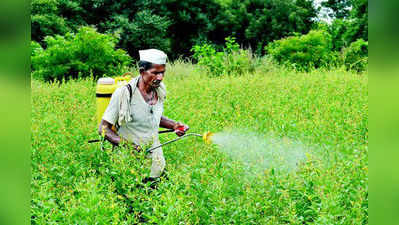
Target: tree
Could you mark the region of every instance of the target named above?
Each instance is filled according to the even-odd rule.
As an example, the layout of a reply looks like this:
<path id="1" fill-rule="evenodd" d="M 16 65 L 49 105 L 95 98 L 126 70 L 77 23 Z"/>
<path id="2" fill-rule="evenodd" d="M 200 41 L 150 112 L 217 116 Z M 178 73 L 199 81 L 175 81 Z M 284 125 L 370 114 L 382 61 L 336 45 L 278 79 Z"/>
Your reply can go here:
<path id="1" fill-rule="evenodd" d="M 43 39 L 47 36 L 53 36 L 58 34 L 62 35 L 70 30 L 67 23 L 63 17 L 59 16 L 60 13 L 59 8 L 59 4 L 57 0 L 32 0 L 31 7 L 31 39 L 35 41 L 43 43 Z"/>
<path id="2" fill-rule="evenodd" d="M 328 0 L 321 3 L 321 6 L 331 9 L 331 12 L 327 15 L 330 16 L 332 18 L 337 18 L 339 19 L 346 18 L 350 15 L 350 11 L 352 7 L 352 1 L 354 0 Z"/>
<path id="3" fill-rule="evenodd" d="M 225 4 L 223 14 L 219 19 L 219 27 L 225 34 L 237 37 L 238 42 L 251 48 L 258 54 L 262 54 L 265 45 L 272 41 L 298 33 L 307 33 L 311 28 L 313 24 L 313 20 L 316 16 L 316 10 L 313 6 L 312 1 L 308 0 L 287 1 L 273 0 L 268 1 L 260 0 L 241 0 L 239 1 L 231 1 L 230 4 Z"/>
<path id="4" fill-rule="evenodd" d="M 350 43 L 355 41 L 360 38 L 367 41 L 368 39 L 368 1 L 366 0 L 353 0 L 353 8 L 351 11 L 349 19 L 349 27 L 348 32 L 344 35 L 346 36 L 345 38 L 350 41 Z"/>
<path id="5" fill-rule="evenodd" d="M 332 37 L 333 46 L 334 50 L 340 50 L 344 47 L 349 47 L 349 45 L 359 39 L 364 39 L 362 40 L 368 41 L 368 0 L 351 0 L 351 9 L 347 18 L 339 18 L 335 19 L 329 27 L 329 32 Z"/>
<path id="6" fill-rule="evenodd" d="M 168 37 L 167 33 L 170 22 L 166 17 L 162 17 L 155 14 L 148 10 L 144 10 L 137 13 L 131 21 L 127 16 L 121 15 L 113 17 L 112 20 L 105 25 L 104 26 L 108 32 L 115 32 L 119 34 L 121 39 L 118 46 L 126 50 L 129 54 L 135 58 L 138 58 L 138 50 L 142 49 L 153 48 L 161 49 L 166 52 L 170 52 L 170 40 Z"/>
<path id="7" fill-rule="evenodd" d="M 171 22 L 168 32 L 168 36 L 171 41 L 171 56 L 174 58 L 180 55 L 188 56 L 191 54 L 190 50 L 192 46 L 205 40 L 213 41 L 215 37 L 214 35 L 217 16 L 220 12 L 221 6 L 213 0 L 187 0 L 183 1 L 169 0 L 161 0 L 159 5 L 154 5 L 153 7 L 157 8 L 158 13 L 167 17 Z M 221 38 L 227 37 L 225 35 Z"/>
<path id="8" fill-rule="evenodd" d="M 181 1 L 175 0 L 120 0 L 116 1 L 108 0 L 32 0 L 32 39 L 43 43 L 44 36 L 62 35 L 69 31 L 75 32 L 82 26 L 95 26 L 102 33 L 120 33 L 120 39 L 118 46 L 125 49 L 136 58 L 138 49 L 147 48 L 161 48 L 166 51 L 171 59 L 177 58 L 181 55 L 186 56 L 191 55 L 190 49 L 195 45 L 204 42 L 213 42 L 219 47 L 223 46 L 225 38 L 229 36 L 237 37 L 237 42 L 246 47 L 250 47 L 259 54 L 263 54 L 263 47 L 269 42 L 297 33 L 307 33 L 314 23 L 313 19 L 316 15 L 316 10 L 313 6 L 312 0 L 239 0 L 235 1 L 227 0 L 185 0 Z"/>

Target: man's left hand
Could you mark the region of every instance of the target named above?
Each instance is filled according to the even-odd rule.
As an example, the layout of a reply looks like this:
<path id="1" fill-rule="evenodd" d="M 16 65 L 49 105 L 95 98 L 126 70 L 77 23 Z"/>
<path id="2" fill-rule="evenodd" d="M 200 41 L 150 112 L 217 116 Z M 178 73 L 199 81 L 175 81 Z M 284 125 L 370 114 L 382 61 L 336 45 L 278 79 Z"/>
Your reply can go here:
<path id="1" fill-rule="evenodd" d="M 173 128 L 175 132 L 178 136 L 182 136 L 187 132 L 185 131 L 189 130 L 189 126 L 186 125 L 179 122 L 177 122 L 174 126 L 174 128 Z"/>

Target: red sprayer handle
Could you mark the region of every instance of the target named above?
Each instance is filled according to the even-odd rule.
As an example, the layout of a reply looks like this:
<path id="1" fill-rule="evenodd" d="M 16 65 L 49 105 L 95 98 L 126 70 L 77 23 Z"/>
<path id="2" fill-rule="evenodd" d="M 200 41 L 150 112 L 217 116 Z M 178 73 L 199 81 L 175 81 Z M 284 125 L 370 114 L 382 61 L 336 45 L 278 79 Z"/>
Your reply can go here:
<path id="1" fill-rule="evenodd" d="M 168 130 L 159 131 L 158 133 L 161 134 L 162 133 L 167 133 L 176 131 L 173 129 L 168 129 Z M 183 126 L 179 127 L 178 126 L 177 130 L 184 131 L 185 129 L 185 127 Z"/>

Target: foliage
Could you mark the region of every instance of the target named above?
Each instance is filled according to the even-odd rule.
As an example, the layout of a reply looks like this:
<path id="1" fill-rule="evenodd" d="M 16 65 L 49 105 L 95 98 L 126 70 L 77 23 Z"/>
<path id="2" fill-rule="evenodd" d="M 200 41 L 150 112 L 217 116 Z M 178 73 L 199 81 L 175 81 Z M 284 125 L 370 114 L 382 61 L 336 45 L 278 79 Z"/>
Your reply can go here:
<path id="1" fill-rule="evenodd" d="M 148 10 L 144 10 L 137 13 L 131 21 L 128 17 L 122 15 L 115 16 L 112 21 L 108 22 L 104 25 L 104 29 L 106 26 L 108 31 L 117 32 L 120 36 L 121 41 L 119 42 L 118 46 L 128 51 L 132 56 L 137 56 L 134 58 L 138 58 L 138 50 L 152 48 L 161 49 L 166 52 L 170 52 L 170 40 L 167 35 L 167 31 L 170 23 L 166 17 L 159 16 L 155 14 Z"/>
<path id="2" fill-rule="evenodd" d="M 350 15 L 349 20 L 349 28 L 350 28 L 346 34 L 346 38 L 348 43 L 351 43 L 355 41 L 360 38 L 366 41 L 368 41 L 368 0 L 353 0 L 353 8 Z"/>
<path id="3" fill-rule="evenodd" d="M 33 56 L 41 54 L 41 53 L 43 50 L 43 49 L 40 44 L 34 41 L 31 41 L 31 57 L 33 57 Z"/>
<path id="4" fill-rule="evenodd" d="M 235 41 L 235 37 L 227 37 L 226 40 L 225 47 L 223 51 L 217 51 L 213 45 L 207 44 L 200 45 L 196 45 L 191 49 L 194 53 L 193 58 L 197 60 L 199 65 L 204 66 L 209 73 L 208 76 L 235 75 L 240 75 L 244 73 L 253 72 L 256 66 L 256 61 L 248 50 L 240 49 L 239 45 Z"/>
<path id="5" fill-rule="evenodd" d="M 32 9 L 31 10 L 31 34 L 32 40 L 42 42 L 45 36 L 52 36 L 58 34 L 62 35 L 71 30 L 70 29 L 67 24 L 64 18 L 60 16 L 59 5 L 59 1 L 55 0 L 32 0 L 31 5 Z"/>
<path id="6" fill-rule="evenodd" d="M 331 6 L 333 9 L 335 14 L 340 14 L 343 6 L 353 8 L 350 10 L 346 9 L 345 15 L 337 16 L 337 18 L 333 20 L 331 24 L 328 28 L 329 33 L 332 36 L 333 48 L 336 51 L 341 51 L 343 47 L 348 47 L 351 43 L 359 39 L 368 40 L 368 0 L 341 0 L 339 1 L 329 1 L 324 3 L 332 4 L 336 4 L 335 6 Z"/>
<path id="7" fill-rule="evenodd" d="M 150 161 L 141 154 L 124 148 L 112 149 L 108 143 L 105 151 L 101 151 L 99 144 L 88 144 L 87 140 L 98 139 L 95 112 L 95 83 L 92 79 L 71 81 L 64 83 L 46 83 L 32 79 L 31 168 L 31 224 L 38 224 L 180 224 L 368 224 L 368 77 L 342 71 L 314 71 L 310 73 L 298 73 L 282 70 L 231 77 L 208 78 L 199 72 L 195 72 L 195 65 L 183 64 L 169 67 L 165 80 L 169 95 L 165 107 L 165 116 L 180 120 L 191 126 L 190 132 L 198 133 L 209 131 L 217 132 L 230 128 L 241 128 L 260 134 L 272 132 L 288 140 L 294 138 L 306 143 L 312 151 L 305 162 L 297 170 L 290 173 L 282 173 L 275 169 L 268 169 L 259 174 L 245 173 L 240 162 L 232 160 L 215 145 L 205 145 L 200 138 L 188 138 L 163 147 L 168 179 L 163 178 L 154 191 L 142 182 L 142 178 L 149 175 Z M 161 143 L 176 138 L 176 134 L 162 134 Z"/>
<path id="8" fill-rule="evenodd" d="M 32 43 L 32 49 L 36 49 L 33 53 L 32 59 L 33 77 L 47 81 L 67 79 L 90 76 L 98 77 L 100 76 L 121 74 L 129 64 L 131 60 L 129 56 L 122 50 L 115 50 L 115 46 L 117 39 L 111 36 L 97 33 L 95 29 L 88 27 L 81 27 L 77 34 L 68 33 L 64 36 L 47 37 L 45 40 L 47 47 L 45 50 L 37 51 L 37 43 Z"/>
<path id="9" fill-rule="evenodd" d="M 169 53 L 171 59 L 176 58 L 182 55 L 185 56 L 189 56 L 192 46 L 203 41 L 214 41 L 218 35 L 218 37 L 222 36 L 222 38 L 227 37 L 227 35 L 219 33 L 215 30 L 216 28 L 217 17 L 221 12 L 221 7 L 213 0 L 186 0 L 182 1 L 170 0 L 160 0 L 158 5 L 153 3 L 148 5 L 149 9 L 154 8 L 158 9 L 159 15 L 163 15 L 170 20 L 171 23 L 169 27 L 167 36 L 170 38 L 171 50 Z M 151 2 L 157 2 L 156 0 Z"/>
<path id="10" fill-rule="evenodd" d="M 316 10 L 311 0 L 290 0 L 286 1 L 274 0 L 265 1 L 261 0 L 241 0 L 235 1 L 213 0 L 186 0 L 182 1 L 170 0 L 141 0 L 132 2 L 127 0 L 113 1 L 100 0 L 96 1 L 76 0 L 33 0 L 31 17 L 32 23 L 32 40 L 43 44 L 45 36 L 64 35 L 68 32 L 76 32 L 80 26 L 94 25 L 102 33 L 118 33 L 120 37 L 117 46 L 124 49 L 134 58 L 138 58 L 137 50 L 145 48 L 161 48 L 173 59 L 191 54 L 190 50 L 193 46 L 206 42 L 213 43 L 220 47 L 224 44 L 224 38 L 230 36 L 236 37 L 238 43 L 246 48 L 251 48 L 256 55 L 264 54 L 264 47 L 274 40 L 278 40 L 298 33 L 306 35 L 315 24 Z M 350 43 L 360 38 L 368 41 L 368 2 L 364 0 L 329 0 L 321 4 L 331 9 L 337 20 L 333 22 L 330 29 L 333 42 L 333 49 L 338 52 L 344 47 L 348 47 Z"/>
<path id="11" fill-rule="evenodd" d="M 294 36 L 275 41 L 267 46 L 266 49 L 270 56 L 279 63 L 291 68 L 302 71 L 308 71 L 313 68 L 318 68 L 323 67 L 328 68 L 336 63 L 338 59 L 338 53 L 332 51 L 331 36 L 326 32 L 322 30 L 311 30 L 307 35 Z"/>
<path id="12" fill-rule="evenodd" d="M 353 0 L 329 0 L 321 2 L 321 5 L 324 7 L 331 9 L 331 11 L 328 15 L 332 18 L 339 18 L 337 19 L 347 18 L 350 14 L 350 8 L 351 10 Z"/>
<path id="13" fill-rule="evenodd" d="M 224 7 L 218 19 L 218 29 L 222 30 L 217 34 L 224 33 L 237 37 L 238 42 L 253 49 L 255 53 L 259 55 L 263 53 L 264 47 L 270 42 L 291 35 L 295 32 L 300 33 L 307 33 L 313 24 L 313 20 L 316 16 L 316 11 L 311 1 L 307 0 L 289 1 L 283 1 L 273 0 L 269 1 L 257 0 L 242 0 L 238 1 L 231 1 L 224 3 Z"/>
<path id="14" fill-rule="evenodd" d="M 346 46 L 348 46 L 350 43 L 347 36 L 348 29 L 350 29 L 350 25 L 347 20 L 339 19 L 335 19 L 328 28 L 326 28 L 331 36 L 333 48 L 333 50 L 338 51 L 339 51 Z"/>
<path id="15" fill-rule="evenodd" d="M 97 27 L 100 33 L 111 33 L 116 32 L 120 34 L 120 41 L 117 46 L 128 51 L 131 56 L 137 59 L 137 49 L 148 48 L 160 48 L 166 51 L 171 59 L 190 55 L 191 46 L 207 41 L 214 43 L 221 46 L 224 42 L 224 38 L 228 36 L 237 36 L 237 42 L 252 49 L 258 54 L 263 53 L 263 46 L 269 42 L 286 36 L 294 32 L 307 33 L 314 22 L 313 19 L 316 15 L 316 11 L 310 0 L 290 0 L 286 1 L 274 0 L 269 1 L 255 0 L 224 1 L 208 0 L 186 0 L 182 1 L 170 0 L 139 0 L 134 2 L 127 0 L 114 1 L 98 0 L 94 1 L 80 0 L 33 0 L 32 5 L 32 39 L 42 43 L 45 36 L 64 35 L 67 31 L 76 32 L 79 27 L 90 25 Z"/>
<path id="16" fill-rule="evenodd" d="M 365 41 L 361 39 L 360 39 L 350 44 L 352 45 L 347 48 L 343 49 L 343 55 L 345 67 L 349 70 L 354 70 L 358 72 L 361 72 L 367 69 L 368 63 L 368 42 Z"/>

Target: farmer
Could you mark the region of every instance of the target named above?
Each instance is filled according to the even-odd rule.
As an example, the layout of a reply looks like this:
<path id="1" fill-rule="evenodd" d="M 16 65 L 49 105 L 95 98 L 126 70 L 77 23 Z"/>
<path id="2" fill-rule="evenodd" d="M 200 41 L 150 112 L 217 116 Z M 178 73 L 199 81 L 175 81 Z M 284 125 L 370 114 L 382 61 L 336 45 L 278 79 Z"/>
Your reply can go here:
<path id="1" fill-rule="evenodd" d="M 102 118 L 99 128 L 100 135 L 104 133 L 106 139 L 116 146 L 125 145 L 133 145 L 137 151 L 144 145 L 149 145 L 156 146 L 160 144 L 158 136 L 158 131 L 159 127 L 173 129 L 178 136 L 182 136 L 189 128 L 188 126 L 163 116 L 163 106 L 166 95 L 166 90 L 162 81 L 165 74 L 165 67 L 167 55 L 162 51 L 153 49 L 139 51 L 140 58 L 139 65 L 140 76 L 138 76 L 129 81 L 128 85 L 120 87 L 113 93 L 109 104 Z M 158 148 L 148 155 L 152 160 L 150 176 L 143 181 L 154 181 L 160 176 L 164 169 L 165 163 L 162 148 Z M 113 124 L 117 129 L 116 133 L 112 128 Z"/>

